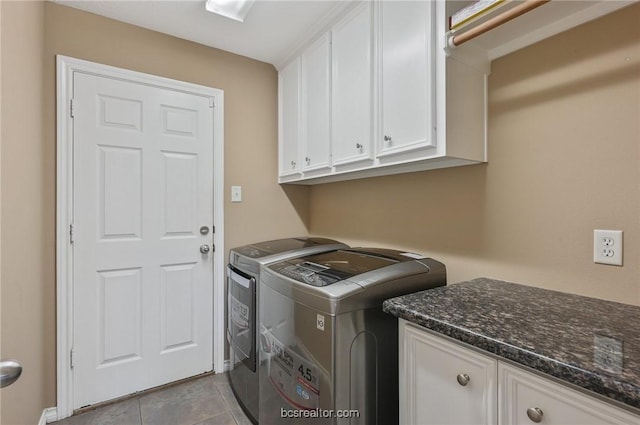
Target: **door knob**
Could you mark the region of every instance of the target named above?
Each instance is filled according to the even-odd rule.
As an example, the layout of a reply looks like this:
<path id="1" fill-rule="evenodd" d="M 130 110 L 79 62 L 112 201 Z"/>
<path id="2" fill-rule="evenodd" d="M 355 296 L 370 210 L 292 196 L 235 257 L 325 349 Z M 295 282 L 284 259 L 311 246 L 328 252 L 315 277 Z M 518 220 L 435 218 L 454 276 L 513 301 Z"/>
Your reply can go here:
<path id="1" fill-rule="evenodd" d="M 202 254 L 206 254 L 210 251 L 210 247 L 206 244 L 204 244 L 200 246 L 200 251 Z"/>
<path id="2" fill-rule="evenodd" d="M 17 361 L 13 360 L 7 360 L 0 362 L 0 389 L 10 385 L 16 381 L 20 376 L 22 372 L 22 366 Z"/>

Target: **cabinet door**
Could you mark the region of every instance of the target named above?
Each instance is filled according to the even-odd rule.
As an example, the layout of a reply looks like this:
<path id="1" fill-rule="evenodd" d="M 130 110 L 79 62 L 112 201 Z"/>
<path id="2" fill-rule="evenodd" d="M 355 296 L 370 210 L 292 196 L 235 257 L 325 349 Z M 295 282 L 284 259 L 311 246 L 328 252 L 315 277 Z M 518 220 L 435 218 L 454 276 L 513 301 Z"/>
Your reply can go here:
<path id="1" fill-rule="evenodd" d="M 521 369 L 499 362 L 499 423 L 514 425 L 531 425 L 535 423 L 566 425 L 640 424 L 640 417 L 634 415 L 595 398 L 588 396 L 570 388 Z"/>
<path id="2" fill-rule="evenodd" d="M 381 90 L 380 102 L 382 129 L 378 146 L 378 156 L 426 147 L 435 146 L 433 107 L 435 101 L 433 49 L 435 39 L 433 21 L 435 2 L 421 1 L 385 1 L 379 3 L 381 48 L 380 58 Z"/>
<path id="3" fill-rule="evenodd" d="M 330 60 L 331 46 L 328 32 L 302 54 L 302 130 L 303 150 L 304 160 L 302 165 L 304 171 L 308 171 L 323 168 L 330 168 L 330 79 L 331 75 Z"/>
<path id="4" fill-rule="evenodd" d="M 371 6 L 369 2 L 364 2 L 348 15 L 332 29 L 332 144 L 333 164 L 338 165 L 371 158 L 372 108 L 372 23 Z"/>
<path id="5" fill-rule="evenodd" d="M 300 168 L 298 162 L 298 149 L 300 137 L 300 68 L 300 58 L 298 57 L 283 69 L 279 74 L 279 159 L 280 161 L 279 168 L 280 177 L 298 173 Z"/>
<path id="6" fill-rule="evenodd" d="M 400 324 L 400 398 L 400 424 L 442 425 L 477 424 L 487 425 L 496 423 L 497 401 L 496 402 L 497 361 L 493 359 L 429 333 L 401 319 Z"/>

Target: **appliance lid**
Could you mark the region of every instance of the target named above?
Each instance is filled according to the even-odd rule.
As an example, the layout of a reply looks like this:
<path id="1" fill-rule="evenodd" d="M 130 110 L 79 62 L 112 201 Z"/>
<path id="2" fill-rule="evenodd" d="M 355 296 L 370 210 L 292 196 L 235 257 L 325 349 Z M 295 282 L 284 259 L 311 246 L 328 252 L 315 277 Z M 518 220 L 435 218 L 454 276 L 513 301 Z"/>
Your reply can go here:
<path id="1" fill-rule="evenodd" d="M 236 248 L 233 250 L 249 258 L 259 258 L 268 256 L 273 254 L 293 251 L 316 246 L 332 244 L 339 244 L 341 243 L 334 240 L 322 238 L 317 238 L 300 237 L 296 238 L 290 238 L 261 242 Z"/>
<path id="2" fill-rule="evenodd" d="M 355 276 L 407 261 L 415 261 L 415 257 L 394 251 L 381 249 L 344 249 L 322 253 L 278 263 L 270 267 L 279 273 L 295 280 L 314 286 L 327 286 L 340 281 L 347 280 Z"/>

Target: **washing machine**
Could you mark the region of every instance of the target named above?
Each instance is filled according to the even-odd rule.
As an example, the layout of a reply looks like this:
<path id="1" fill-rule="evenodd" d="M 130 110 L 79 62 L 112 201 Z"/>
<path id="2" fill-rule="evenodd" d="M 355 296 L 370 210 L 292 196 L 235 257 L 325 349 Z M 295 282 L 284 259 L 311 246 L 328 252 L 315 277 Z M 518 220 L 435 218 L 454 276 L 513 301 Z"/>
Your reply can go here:
<path id="1" fill-rule="evenodd" d="M 382 302 L 388 298 L 446 285 L 446 270 L 444 264 L 417 254 L 383 249 L 341 249 L 340 250 L 278 262 L 263 268 L 260 278 L 260 425 L 289 424 L 351 424 L 398 424 L 398 331 L 396 318 L 382 312 Z"/>
<path id="2" fill-rule="evenodd" d="M 261 266 L 294 257 L 347 248 L 348 246 L 337 241 L 329 239 L 308 237 L 296 237 L 255 243 L 230 250 L 227 272 L 227 337 L 230 347 L 230 356 L 231 368 L 229 372 L 230 385 L 240 405 L 253 423 L 257 423 L 259 402 L 259 365 L 257 361 L 259 335 L 257 331 L 258 308 L 260 271 Z"/>

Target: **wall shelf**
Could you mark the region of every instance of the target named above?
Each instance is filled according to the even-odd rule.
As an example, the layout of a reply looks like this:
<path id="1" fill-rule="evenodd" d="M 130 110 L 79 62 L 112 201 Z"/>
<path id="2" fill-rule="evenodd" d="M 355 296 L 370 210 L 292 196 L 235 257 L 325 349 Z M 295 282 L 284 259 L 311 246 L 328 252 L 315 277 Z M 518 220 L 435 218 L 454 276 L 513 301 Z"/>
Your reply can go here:
<path id="1" fill-rule="evenodd" d="M 638 0 L 594 1 L 579 0 L 573 1 L 553 0 L 464 44 L 466 50 L 470 48 L 483 52 L 487 60 L 491 61 L 532 44 L 635 3 Z M 498 6 L 490 9 L 482 16 L 474 19 L 473 22 L 453 31 L 449 31 L 448 36 L 461 32 L 473 27 L 502 12 L 524 2 L 512 0 L 504 2 Z M 465 4 L 471 8 L 476 2 L 447 2 L 447 10 L 449 16 L 461 11 L 460 4 Z"/>

